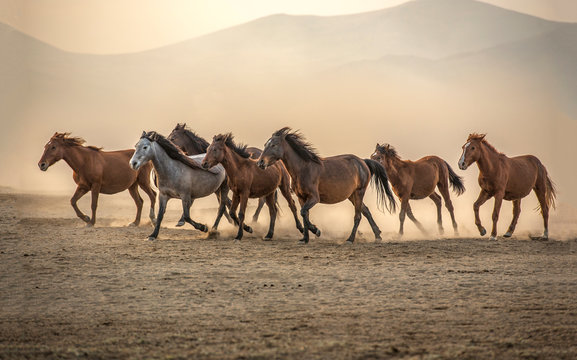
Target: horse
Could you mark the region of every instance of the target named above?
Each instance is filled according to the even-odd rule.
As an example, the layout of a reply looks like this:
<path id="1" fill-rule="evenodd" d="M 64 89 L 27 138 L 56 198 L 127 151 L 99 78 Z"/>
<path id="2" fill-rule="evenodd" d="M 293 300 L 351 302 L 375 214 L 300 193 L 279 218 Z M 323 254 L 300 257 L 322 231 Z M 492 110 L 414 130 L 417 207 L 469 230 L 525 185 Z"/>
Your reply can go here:
<path id="1" fill-rule="evenodd" d="M 265 169 L 281 159 L 292 178 L 292 184 L 301 206 L 301 214 L 304 225 L 304 233 L 300 244 L 309 244 L 309 231 L 318 237 L 322 232 L 309 220 L 309 211 L 316 203 L 333 204 L 349 199 L 355 207 L 354 223 L 352 231 L 347 240 L 349 244 L 353 244 L 361 218 L 361 214 L 367 218 L 374 233 L 376 242 L 381 240 L 381 232 L 374 220 L 368 208 L 363 202 L 364 194 L 371 180 L 376 188 L 379 204 L 384 204 L 389 211 L 394 210 L 396 206 L 395 200 L 389 187 L 386 170 L 376 161 L 369 159 L 361 159 L 355 155 L 347 154 L 321 158 L 311 144 L 305 141 L 302 135 L 288 127 L 284 127 L 272 134 L 271 138 L 267 141 L 257 164 L 261 169 Z"/>
<path id="2" fill-rule="evenodd" d="M 194 155 L 206 153 L 210 144 L 203 138 L 199 136 L 188 128 L 185 123 L 182 124 L 178 123 L 167 138 L 184 151 L 188 155 Z M 260 197 L 258 203 L 257 208 L 253 216 L 252 221 L 257 222 L 261 210 L 265 203 L 265 197 Z M 257 159 L 260 155 L 262 151 L 260 149 L 253 147 L 247 147 L 246 150 L 250 154 L 252 159 Z M 182 217 L 177 226 L 181 226 L 184 225 L 184 220 Z M 230 209 L 230 201 L 227 197 L 227 205 Z M 225 212 L 225 216 L 230 220 L 227 213 Z"/>
<path id="3" fill-rule="evenodd" d="M 246 145 L 236 145 L 232 133 L 215 135 L 201 164 L 203 168 L 207 169 L 221 163 L 226 171 L 230 187 L 233 192 L 233 197 L 230 214 L 239 224 L 243 225 L 248 198 L 265 198 L 270 214 L 269 231 L 263 240 L 272 240 L 278 208 L 276 189 L 280 188 L 282 194 L 287 201 L 294 217 L 297 229 L 302 233 L 303 228 L 298 218 L 296 206 L 291 196 L 289 175 L 283 165 L 279 163 L 274 164 L 263 171 L 257 167 L 256 160 L 252 159 Z M 240 241 L 243 235 L 243 229 L 240 225 L 235 240 Z M 240 204 L 240 208 L 237 219 L 236 210 Z"/>
<path id="4" fill-rule="evenodd" d="M 485 138 L 486 134 L 473 133 L 469 135 L 468 139 L 462 147 L 463 152 L 458 163 L 461 170 L 465 170 L 473 163 L 477 163 L 479 170 L 479 176 L 478 180 L 481 190 L 479 195 L 473 206 L 475 217 L 475 223 L 482 237 L 486 234 L 486 229 L 482 226 L 479 214 L 479 209 L 491 196 L 495 198 L 492 216 L 493 226 L 490 239 L 495 241 L 497 233 L 497 224 L 502 200 L 508 200 L 513 202 L 513 219 L 504 237 L 511 237 L 515 229 L 521 210 L 521 199 L 525 197 L 533 190 L 538 199 L 544 225 L 544 231 L 540 239 L 548 240 L 548 219 L 550 207 L 555 207 L 556 190 L 554 184 L 548 175 L 546 168 L 537 157 L 530 155 L 519 156 L 510 158 L 496 150 Z"/>
<path id="5" fill-rule="evenodd" d="M 83 146 L 85 140 L 79 137 L 71 137 L 69 132 L 61 133 L 55 132 L 46 145 L 42 156 L 38 164 L 40 170 L 45 171 L 55 163 L 62 159 L 73 169 L 73 179 L 78 186 L 70 201 L 77 216 L 85 222 L 88 227 L 94 226 L 96 221 L 96 212 L 99 194 L 113 194 L 128 190 L 136 205 L 137 209 L 136 218 L 130 225 L 139 226 L 143 203 L 138 191 L 139 186 L 149 197 L 151 205 L 149 215 L 151 222 L 155 224 L 155 216 L 154 209 L 156 198 L 156 193 L 152 188 L 150 182 L 150 173 L 153 166 L 145 166 L 136 171 L 130 168 L 128 161 L 133 154 L 134 150 L 104 151 L 100 148 L 92 146 Z M 86 215 L 77 207 L 77 201 L 89 191 L 91 192 L 91 203 L 92 217 Z"/>
<path id="6" fill-rule="evenodd" d="M 416 161 L 402 160 L 393 146 L 388 144 L 382 145 L 377 144 L 375 151 L 370 158 L 382 164 L 386 170 L 393 190 L 401 202 L 401 207 L 399 215 L 400 223 L 399 235 L 403 236 L 405 215 L 424 233 L 426 232 L 420 223 L 414 216 L 410 207 L 409 200 L 423 199 L 429 197 L 435 204 L 437 208 L 437 220 L 438 230 L 441 235 L 444 233 L 441 214 L 442 202 L 441 196 L 435 192 L 435 187 L 440 191 L 446 207 L 450 214 L 455 235 L 458 235 L 457 224 L 455 220 L 454 211 L 449 192 L 449 183 L 456 195 L 461 195 L 465 190 L 463 179 L 456 174 L 446 161 L 436 156 L 426 156 Z"/>
<path id="7" fill-rule="evenodd" d="M 180 198 L 182 202 L 184 220 L 200 231 L 207 232 L 208 226 L 195 222 L 190 217 L 190 208 L 195 199 L 207 196 L 213 193 L 217 193 L 218 198 L 222 200 L 228 191 L 228 187 L 222 187 L 226 175 L 223 166 L 215 167 L 207 171 L 200 167 L 200 163 L 205 156 L 202 154 L 188 157 L 175 145 L 163 136 L 155 132 L 142 132 L 141 138 L 135 146 L 136 150 L 129 162 L 131 167 L 135 170 L 147 165 L 151 161 L 158 176 L 159 200 L 159 207 L 158 216 L 154 230 L 149 236 L 148 240 L 155 240 L 158 236 L 160 227 L 166 208 L 167 203 L 170 198 Z M 225 209 L 225 201 L 220 201 L 217 216 L 211 232 L 216 233 L 220 219 Z"/>

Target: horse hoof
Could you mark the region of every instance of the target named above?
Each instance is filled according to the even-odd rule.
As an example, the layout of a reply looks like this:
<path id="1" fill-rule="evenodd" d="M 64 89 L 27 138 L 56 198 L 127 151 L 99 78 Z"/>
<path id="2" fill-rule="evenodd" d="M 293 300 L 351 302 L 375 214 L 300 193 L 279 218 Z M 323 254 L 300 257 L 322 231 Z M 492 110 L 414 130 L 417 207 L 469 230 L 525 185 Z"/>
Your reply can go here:
<path id="1" fill-rule="evenodd" d="M 181 227 L 185 225 L 185 222 L 183 221 L 179 221 L 176 225 L 176 227 Z"/>
<path id="2" fill-rule="evenodd" d="M 138 225 L 137 223 L 133 222 L 130 223 L 126 226 L 131 227 L 137 227 Z"/>
<path id="3" fill-rule="evenodd" d="M 148 241 L 152 241 L 156 240 L 156 237 L 150 236 L 148 237 Z"/>
<path id="4" fill-rule="evenodd" d="M 505 238 L 510 238 L 512 236 L 512 232 L 508 232 L 503 235 Z"/>
<path id="5" fill-rule="evenodd" d="M 496 241 L 497 240 L 496 236 L 492 236 L 488 239 L 491 241 Z"/>
<path id="6" fill-rule="evenodd" d="M 240 243 L 240 239 L 235 238 L 233 241 L 234 244 L 239 244 Z"/>
<path id="7" fill-rule="evenodd" d="M 320 229 L 316 229 L 318 230 L 315 232 L 316 237 L 320 237 L 321 236 L 321 232 Z"/>
<path id="8" fill-rule="evenodd" d="M 380 236 L 376 236 L 375 238 L 375 242 L 379 243 L 382 242 L 382 237 Z"/>
<path id="9" fill-rule="evenodd" d="M 345 243 L 345 245 L 353 245 L 354 240 L 347 240 Z"/>
<path id="10" fill-rule="evenodd" d="M 207 232 L 209 231 L 208 227 L 206 225 L 202 225 L 199 230 L 206 233 Z"/>
<path id="11" fill-rule="evenodd" d="M 549 241 L 548 236 L 530 236 L 530 239 L 536 241 Z"/>
<path id="12" fill-rule="evenodd" d="M 215 239 L 219 237 L 220 233 L 216 230 L 211 230 L 208 234 L 207 240 L 208 239 Z"/>
<path id="13" fill-rule="evenodd" d="M 89 222 L 88 223 L 87 222 L 85 226 L 86 228 L 90 228 L 94 227 L 94 224 L 93 224 Z"/>
<path id="14" fill-rule="evenodd" d="M 268 237 L 270 236 L 267 236 L 263 238 L 263 241 L 271 241 L 272 240 L 272 236 Z"/>
<path id="15" fill-rule="evenodd" d="M 302 239 L 300 240 L 299 240 L 298 244 L 301 245 L 307 245 L 308 243 L 309 242 L 303 239 Z"/>
<path id="16" fill-rule="evenodd" d="M 480 233 L 481 236 L 487 235 L 485 234 L 487 233 L 485 228 L 481 228 Z"/>
<path id="17" fill-rule="evenodd" d="M 245 230 L 247 232 L 252 234 L 253 233 L 253 229 L 249 226 L 247 226 Z"/>

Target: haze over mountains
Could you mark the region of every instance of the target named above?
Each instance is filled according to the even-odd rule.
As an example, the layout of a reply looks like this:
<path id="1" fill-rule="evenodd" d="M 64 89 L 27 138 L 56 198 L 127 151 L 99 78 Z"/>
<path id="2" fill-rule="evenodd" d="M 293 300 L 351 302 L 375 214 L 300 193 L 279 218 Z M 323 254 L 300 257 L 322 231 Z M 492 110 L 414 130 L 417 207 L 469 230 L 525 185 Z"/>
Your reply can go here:
<path id="1" fill-rule="evenodd" d="M 496 147 L 511 155 L 531 152 L 539 155 L 547 165 L 564 153 L 577 153 L 569 146 L 577 118 L 577 24 L 548 21 L 471 0 L 417 0 L 392 8 L 360 14 L 327 17 L 274 15 L 174 45 L 140 53 L 120 55 L 86 55 L 60 51 L 0 23 L 0 117 L 10 137 L 0 145 L 0 153 L 10 171 L 0 174 L 0 184 L 26 188 L 36 187 L 34 177 L 49 175 L 36 173 L 35 164 L 48 137 L 55 131 L 71 131 L 88 139 L 89 143 L 111 149 L 132 147 L 143 129 L 168 133 L 176 122 L 186 122 L 206 138 L 223 131 L 233 131 L 240 140 L 260 146 L 273 131 L 286 124 L 302 130 L 324 155 L 347 152 L 370 155 L 376 141 L 394 143 L 403 157 L 414 158 L 433 153 L 455 160 L 460 154 L 460 147 L 469 132 L 488 132 Z M 551 164 L 561 186 L 568 185 L 575 172 L 559 164 Z M 31 152 L 23 158 L 11 159 L 12 147 L 25 145 Z M 577 205 L 577 196 L 571 193 L 569 197 Z"/>

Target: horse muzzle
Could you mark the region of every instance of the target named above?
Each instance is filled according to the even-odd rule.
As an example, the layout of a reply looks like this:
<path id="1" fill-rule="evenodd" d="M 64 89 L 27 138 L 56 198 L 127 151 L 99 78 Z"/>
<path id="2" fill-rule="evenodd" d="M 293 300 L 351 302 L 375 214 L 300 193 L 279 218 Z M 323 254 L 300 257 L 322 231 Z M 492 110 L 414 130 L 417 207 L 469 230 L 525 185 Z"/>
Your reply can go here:
<path id="1" fill-rule="evenodd" d="M 257 165 L 260 169 L 265 170 L 267 166 L 264 161 L 264 159 L 263 161 L 262 159 L 257 162 Z"/>
<path id="2" fill-rule="evenodd" d="M 208 163 L 203 161 L 201 164 L 201 167 L 206 170 L 208 170 L 210 167 Z"/>
<path id="3" fill-rule="evenodd" d="M 40 170 L 43 171 L 47 171 L 47 170 L 49 166 L 46 162 L 43 162 L 38 164 Z"/>
<path id="4" fill-rule="evenodd" d="M 461 170 L 466 170 L 468 168 L 468 164 L 467 166 L 464 162 L 459 162 L 459 164 L 458 165 Z"/>
<path id="5" fill-rule="evenodd" d="M 140 166 L 138 162 L 136 161 L 131 161 L 130 163 L 130 167 L 134 170 L 138 170 L 138 169 Z"/>

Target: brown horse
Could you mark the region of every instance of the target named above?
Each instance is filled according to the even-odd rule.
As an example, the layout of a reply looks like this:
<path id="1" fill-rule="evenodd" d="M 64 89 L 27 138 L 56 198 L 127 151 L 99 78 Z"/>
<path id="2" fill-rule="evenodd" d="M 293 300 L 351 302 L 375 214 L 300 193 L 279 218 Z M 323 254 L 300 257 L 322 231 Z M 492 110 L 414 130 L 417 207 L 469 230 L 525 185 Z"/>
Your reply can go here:
<path id="1" fill-rule="evenodd" d="M 374 221 L 368 208 L 363 202 L 364 195 L 372 177 L 377 190 L 379 203 L 384 203 L 386 207 L 394 210 L 396 206 L 393 195 L 389 187 L 386 171 L 378 162 L 368 159 L 363 160 L 354 155 L 341 155 L 325 158 L 321 158 L 310 144 L 308 144 L 298 132 L 292 132 L 290 128 L 286 127 L 275 132 L 267 142 L 258 163 L 260 169 L 265 169 L 273 164 L 278 160 L 282 160 L 291 176 L 294 189 L 299 199 L 304 225 L 304 236 L 300 243 L 307 244 L 309 240 L 309 231 L 313 232 L 316 236 L 320 236 L 320 231 L 309 219 L 309 211 L 316 203 L 334 204 L 349 199 L 355 207 L 354 223 L 352 231 L 346 242 L 353 243 L 361 218 L 361 214 L 367 218 L 375 235 L 376 240 L 380 240 L 380 230 Z"/>
<path id="2" fill-rule="evenodd" d="M 478 180 L 481 190 L 478 198 L 474 204 L 475 222 L 481 235 L 485 235 L 486 231 L 481 223 L 479 215 L 479 207 L 492 197 L 495 197 L 494 208 L 492 215 L 493 225 L 490 239 L 495 240 L 497 233 L 497 225 L 502 199 L 513 201 L 513 218 L 508 230 L 503 236 L 508 237 L 513 235 L 521 210 L 521 199 L 526 197 L 533 189 L 538 199 L 544 223 L 544 231 L 542 239 L 548 239 L 548 223 L 549 207 L 555 207 L 556 190 L 553 183 L 549 177 L 546 168 L 535 156 L 527 155 L 510 158 L 499 152 L 485 140 L 485 134 L 470 134 L 462 148 L 463 152 L 459 162 L 460 169 L 466 170 L 472 163 L 476 162 L 480 171 Z"/>
<path id="3" fill-rule="evenodd" d="M 442 208 L 442 198 L 434 191 L 437 186 L 445 202 L 446 207 L 450 214 L 455 234 L 458 234 L 454 213 L 454 209 L 449 194 L 449 182 L 457 195 L 461 195 L 465 190 L 462 178 L 456 175 L 450 166 L 442 159 L 436 156 L 427 156 L 415 161 L 401 160 L 395 149 L 389 144 L 382 145 L 377 144 L 375 151 L 370 158 L 379 162 L 385 167 L 394 191 L 401 202 L 401 208 L 399 216 L 400 222 L 399 235 L 403 234 L 405 214 L 410 218 L 421 231 L 425 232 L 424 228 L 414 216 L 410 207 L 409 200 L 429 198 L 433 200 L 437 208 L 437 221 L 439 233 L 443 234 L 441 206 Z"/>
<path id="4" fill-rule="evenodd" d="M 132 170 L 129 165 L 129 161 L 135 150 L 103 151 L 99 148 L 91 146 L 82 146 L 86 142 L 80 137 L 69 137 L 70 133 L 55 133 L 45 146 L 44 152 L 38 164 L 40 170 L 45 171 L 52 165 L 62 159 L 73 169 L 73 179 L 77 185 L 77 189 L 71 199 L 71 204 L 79 218 L 86 222 L 88 226 L 94 226 L 96 219 L 96 212 L 99 194 L 114 194 L 128 189 L 137 206 L 137 212 L 135 220 L 131 225 L 137 226 L 140 221 L 143 201 L 138 192 L 138 185 L 142 188 L 150 198 L 151 206 L 149 214 L 151 221 L 155 223 L 154 207 L 157 195 L 150 185 L 150 172 L 152 168 L 151 163 L 137 171 Z M 90 190 L 92 197 L 91 207 L 93 217 L 89 217 L 81 212 L 77 205 L 77 201 Z"/>
<path id="5" fill-rule="evenodd" d="M 178 123 L 169 135 L 168 138 L 170 140 L 180 148 L 188 155 L 206 154 L 209 144 L 205 139 L 199 136 L 188 128 L 185 123 L 182 124 Z M 258 203 L 257 208 L 253 216 L 252 221 L 257 222 L 261 210 L 265 203 L 265 197 L 260 197 Z M 251 158 L 256 159 L 259 157 L 262 151 L 255 147 L 247 147 L 246 151 L 251 154 Z M 184 220 L 182 217 L 177 226 L 181 226 L 184 225 Z M 226 205 L 230 208 L 231 201 L 227 198 L 226 201 L 227 201 Z M 230 222 L 228 215 L 225 211 L 225 215 Z"/>
<path id="6" fill-rule="evenodd" d="M 248 151 L 246 146 L 235 144 L 233 135 L 229 133 L 215 136 L 212 143 L 208 148 L 206 156 L 202 162 L 202 166 L 207 169 L 221 163 L 225 169 L 228 177 L 229 186 L 233 192 L 233 198 L 230 213 L 234 220 L 240 224 L 235 240 L 241 240 L 243 233 L 243 225 L 248 198 L 259 198 L 264 197 L 270 213 L 270 223 L 268 232 L 264 239 L 271 240 L 273 235 L 278 208 L 276 189 L 280 188 L 282 194 L 286 199 L 293 214 L 297 228 L 302 234 L 303 228 L 298 218 L 295 203 L 291 196 L 289 175 L 282 164 L 276 164 L 263 171 L 258 168 L 256 162 Z M 236 215 L 236 209 L 240 204 L 238 219 Z"/>

